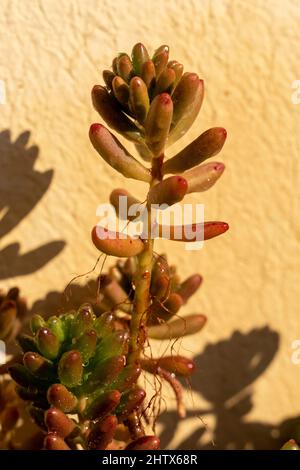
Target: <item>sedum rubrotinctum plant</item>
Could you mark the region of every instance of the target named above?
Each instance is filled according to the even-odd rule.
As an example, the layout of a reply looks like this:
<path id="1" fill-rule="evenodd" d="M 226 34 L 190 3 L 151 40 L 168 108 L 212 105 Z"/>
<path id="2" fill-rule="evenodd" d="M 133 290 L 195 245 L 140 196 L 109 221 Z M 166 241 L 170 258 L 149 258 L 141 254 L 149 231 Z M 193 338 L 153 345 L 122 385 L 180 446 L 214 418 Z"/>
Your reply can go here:
<path id="1" fill-rule="evenodd" d="M 184 199 L 186 194 L 204 191 L 210 188 L 222 174 L 225 165 L 217 162 L 201 163 L 217 154 L 222 148 L 226 138 L 226 130 L 218 127 L 209 129 L 173 157 L 167 159 L 166 148 L 182 137 L 192 125 L 200 110 L 204 92 L 203 81 L 194 73 L 183 73 L 183 66 L 175 60 L 169 60 L 169 48 L 164 45 L 158 48 L 151 59 L 144 45 L 138 43 L 133 48 L 131 56 L 121 52 L 113 61 L 111 70 L 103 71 L 104 85 L 96 85 L 92 91 L 93 106 L 111 129 L 135 144 L 139 159 L 134 158 L 110 130 L 101 124 L 93 124 L 90 129 L 90 141 L 103 160 L 124 177 L 144 182 L 147 186 L 145 201 L 141 203 L 125 189 L 114 189 L 109 200 L 120 216 L 120 196 L 127 197 L 128 208 L 133 204 L 141 204 L 145 215 L 143 236 L 128 236 L 97 225 L 92 232 L 93 244 L 104 254 L 120 258 L 108 273 L 99 277 L 99 300 L 95 309 L 87 303 L 78 309 L 46 320 L 36 314 L 31 321 L 32 336 L 21 335 L 19 342 L 24 352 L 23 362 L 10 367 L 11 376 L 17 382 L 19 395 L 29 403 L 30 414 L 46 433 L 44 444 L 45 449 L 100 449 L 123 448 L 134 450 L 159 449 L 159 439 L 154 435 L 146 435 L 144 429 L 147 404 L 144 391 L 138 383 L 142 371 L 157 376 L 171 385 L 176 397 L 179 415 L 184 418 L 184 408 L 179 378 L 188 376 L 195 370 L 193 361 L 177 354 L 158 358 L 148 357 L 146 353 L 149 338 L 168 340 L 199 332 L 207 319 L 199 313 L 180 317 L 178 311 L 198 289 L 202 279 L 196 273 L 182 283 L 174 267 L 168 265 L 166 256 L 154 254 L 153 227 L 159 236 L 163 236 L 166 228 L 156 222 L 153 204 L 170 206 Z M 229 228 L 223 221 L 188 225 L 178 238 L 176 226 L 168 227 L 170 240 L 194 241 L 198 229 L 202 229 L 204 241 L 219 235 Z M 126 212 L 129 222 L 135 218 Z"/>

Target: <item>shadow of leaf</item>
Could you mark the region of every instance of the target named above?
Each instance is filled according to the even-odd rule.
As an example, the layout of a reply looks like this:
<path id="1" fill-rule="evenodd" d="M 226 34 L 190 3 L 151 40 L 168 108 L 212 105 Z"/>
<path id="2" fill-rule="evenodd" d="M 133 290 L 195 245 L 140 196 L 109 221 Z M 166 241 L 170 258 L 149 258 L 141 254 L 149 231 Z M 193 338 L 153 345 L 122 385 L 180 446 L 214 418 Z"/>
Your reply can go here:
<path id="1" fill-rule="evenodd" d="M 283 442 L 294 436 L 300 423 L 300 417 L 291 418 L 277 424 L 252 421 L 247 417 L 253 406 L 253 394 L 251 386 L 255 381 L 267 368 L 275 356 L 279 345 L 279 334 L 267 327 L 252 330 L 248 333 L 242 333 L 236 330 L 229 339 L 222 340 L 214 344 L 208 344 L 202 353 L 195 358 L 198 372 L 192 377 L 192 389 L 204 397 L 209 403 L 208 409 L 200 410 L 190 410 L 187 418 L 199 416 L 204 418 L 208 415 L 213 415 L 215 419 L 215 427 L 213 431 L 213 440 L 202 440 L 205 428 L 202 422 L 199 429 L 193 430 L 192 434 L 179 444 L 178 449 L 279 449 Z M 161 438 L 163 448 L 167 448 L 178 430 L 176 423 L 176 412 L 166 412 L 159 420 L 163 427 Z"/>
<path id="2" fill-rule="evenodd" d="M 53 177 L 53 170 L 49 170 L 45 172 L 40 172 L 34 169 L 34 165 L 38 157 L 39 150 L 37 146 L 26 147 L 30 137 L 30 132 L 26 131 L 21 134 L 15 142 L 11 142 L 10 130 L 5 130 L 0 133 L 0 159 L 1 163 L 0 182 L 0 211 L 5 211 L 0 221 L 0 237 L 2 237 L 10 232 L 32 210 L 48 189 Z"/>
<path id="3" fill-rule="evenodd" d="M 62 292 L 56 291 L 49 292 L 43 299 L 38 299 L 33 305 L 31 309 L 31 314 L 42 312 L 43 316 L 47 318 L 52 315 L 58 315 L 67 311 L 79 308 L 83 303 L 92 303 L 95 314 L 98 315 L 97 304 L 97 289 L 98 283 L 96 279 L 91 279 L 82 285 L 75 283 L 68 285 Z"/>
<path id="4" fill-rule="evenodd" d="M 44 266 L 61 252 L 65 245 L 65 242 L 61 241 L 53 241 L 55 242 L 50 242 L 43 245 L 22 255 L 19 254 L 21 244 L 17 243 L 10 244 L 0 251 L 0 280 L 17 276 L 21 276 L 30 274 L 38 270 Z"/>
<path id="5" fill-rule="evenodd" d="M 18 138 L 13 142 L 9 130 L 3 130 L 0 135 L 0 239 L 11 232 L 33 209 L 48 189 L 54 174 L 53 170 L 48 170 L 43 173 L 33 168 L 38 157 L 39 151 L 38 146 L 28 146 L 30 136 L 30 132 L 26 131 L 20 134 Z M 20 255 L 20 244 L 16 242 L 4 247 L 0 252 L 0 278 L 1 280 L 17 276 L 30 274 L 41 268 L 61 252 L 65 245 L 65 241 L 50 242 L 27 253 Z"/>
<path id="6" fill-rule="evenodd" d="M 199 373 L 193 380 L 193 388 L 201 393 L 204 398 L 212 403 L 216 406 L 223 406 L 227 400 L 232 398 L 241 392 L 246 387 L 252 384 L 266 369 L 274 358 L 279 346 L 279 334 L 267 327 L 251 330 L 247 335 L 236 330 L 229 339 L 223 340 L 215 344 L 208 344 L 202 354 L 198 355 L 195 360 Z"/>

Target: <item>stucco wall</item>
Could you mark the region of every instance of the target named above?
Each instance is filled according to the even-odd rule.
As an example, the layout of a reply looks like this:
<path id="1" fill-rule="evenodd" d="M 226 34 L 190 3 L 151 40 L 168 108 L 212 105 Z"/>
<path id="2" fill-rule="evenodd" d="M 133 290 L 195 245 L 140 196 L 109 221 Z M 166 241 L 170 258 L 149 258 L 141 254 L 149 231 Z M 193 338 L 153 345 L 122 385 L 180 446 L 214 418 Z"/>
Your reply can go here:
<path id="1" fill-rule="evenodd" d="M 207 314 L 209 321 L 199 338 L 184 339 L 182 350 L 199 355 L 200 365 L 194 387 L 203 393 L 186 394 L 189 409 L 217 409 L 219 442 L 228 446 L 250 432 L 249 442 L 265 438 L 274 424 L 299 413 L 300 366 L 291 363 L 291 342 L 300 337 L 299 306 L 300 264 L 300 174 L 299 146 L 300 106 L 291 102 L 292 82 L 300 77 L 300 41 L 299 36 L 300 2 L 296 0 L 189 0 L 120 0 L 113 2 L 109 0 L 2 0 L 0 7 L 0 78 L 6 86 L 6 103 L 0 105 L 1 130 L 10 129 L 13 143 L 25 131 L 30 131 L 29 144 L 40 148 L 25 152 L 26 134 L 12 145 L 6 132 L 0 134 L 1 165 L 0 170 L 1 194 L 6 193 L 1 205 L 1 217 L 10 207 L 10 212 L 1 226 L 0 252 L 1 268 L 0 285 L 4 287 L 18 284 L 31 303 L 46 296 L 49 291 L 60 291 L 75 275 L 85 273 L 93 267 L 98 255 L 90 240 L 90 230 L 96 220 L 95 209 L 100 202 L 105 202 L 112 188 L 121 184 L 118 174 L 103 164 L 89 143 L 88 134 L 89 124 L 98 119 L 91 105 L 90 90 L 93 84 L 101 82 L 100 70 L 109 66 L 116 51 L 129 51 L 135 42 L 141 41 L 152 50 L 165 42 L 171 46 L 171 55 L 185 64 L 185 69 L 198 72 L 206 83 L 206 96 L 201 113 L 188 135 L 172 148 L 174 152 L 209 127 L 219 125 L 228 129 L 228 139 L 220 157 L 228 167 L 218 184 L 207 193 L 191 197 L 189 201 L 205 202 L 206 219 L 220 219 L 230 223 L 230 231 L 218 239 L 207 242 L 199 253 L 186 252 L 180 243 L 157 243 L 157 251 L 169 250 L 171 262 L 179 264 L 183 277 L 198 270 L 205 278 L 200 293 L 186 306 L 186 311 L 201 311 Z M 214 435 L 215 413 L 199 412 L 209 428 L 203 435 L 200 418 L 189 419 L 189 425 L 183 424 L 170 445 L 191 445 L 189 441 L 183 442 L 193 431 L 192 442 L 206 442 Z M 239 392 L 252 394 L 252 408 L 247 400 L 230 411 L 226 399 L 233 398 L 238 403 Z M 137 185 L 137 193 L 143 196 L 143 185 Z M 264 365 L 254 370 L 259 357 Z M 12 243 L 20 243 L 20 253 L 17 249 Z"/>

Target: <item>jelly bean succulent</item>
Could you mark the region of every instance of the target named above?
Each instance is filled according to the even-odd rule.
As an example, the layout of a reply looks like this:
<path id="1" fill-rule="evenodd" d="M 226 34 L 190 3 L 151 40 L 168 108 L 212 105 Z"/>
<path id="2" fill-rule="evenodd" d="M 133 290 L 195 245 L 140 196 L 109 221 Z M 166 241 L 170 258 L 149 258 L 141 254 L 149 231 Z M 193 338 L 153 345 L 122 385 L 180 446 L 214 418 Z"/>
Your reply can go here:
<path id="1" fill-rule="evenodd" d="M 25 299 L 20 296 L 19 290 L 16 286 L 8 290 L 8 292 L 0 291 L 0 339 L 6 343 L 10 343 L 18 334 L 28 319 L 28 312 L 26 303 Z"/>
<path id="2" fill-rule="evenodd" d="M 196 313 L 180 317 L 178 311 L 200 287 L 202 279 L 197 273 L 183 281 L 164 255 L 157 255 L 154 251 L 153 228 L 157 237 L 164 237 L 167 229 L 169 239 L 190 242 L 196 241 L 200 229 L 204 241 L 226 232 L 227 223 L 216 221 L 190 224 L 182 228 L 178 237 L 178 226 L 165 227 L 157 222 L 153 204 L 171 206 L 183 200 L 186 194 L 208 190 L 218 179 L 224 170 L 224 164 L 217 162 L 201 163 L 217 154 L 222 148 L 226 138 L 226 130 L 218 127 L 207 130 L 176 155 L 167 159 L 167 148 L 183 136 L 192 125 L 200 110 L 204 92 L 204 82 L 194 73 L 184 73 L 182 64 L 169 58 L 169 48 L 164 45 L 158 48 L 151 59 L 143 44 L 134 45 L 131 56 L 121 52 L 113 61 L 111 70 L 103 71 L 104 85 L 96 85 L 92 91 L 93 105 L 110 129 L 99 123 L 93 124 L 90 129 L 90 141 L 103 160 L 124 177 L 144 182 L 148 185 L 144 203 L 124 189 L 116 188 L 111 192 L 110 201 L 118 216 L 130 223 L 136 219 L 136 214 L 129 207 L 138 205 L 144 230 L 137 236 L 130 236 L 98 224 L 92 231 L 92 242 L 102 254 L 119 258 L 107 274 L 101 274 L 97 281 L 97 301 L 92 305 L 85 303 L 78 309 L 45 319 L 35 314 L 31 320 L 31 335 L 23 334 L 17 339 L 23 351 L 22 363 L 15 363 L 10 368 L 10 374 L 16 383 L 19 396 L 28 403 L 30 415 L 46 434 L 44 446 L 47 450 L 88 449 L 95 450 L 117 448 L 136 450 L 159 449 L 159 438 L 143 430 L 148 419 L 146 394 L 139 381 L 141 373 L 149 374 L 171 385 L 175 394 L 179 416 L 185 416 L 180 377 L 188 377 L 196 367 L 192 360 L 180 355 L 171 354 L 156 358 L 146 353 L 149 339 L 170 340 L 197 333 L 204 325 L 207 319 L 204 315 Z M 111 130 L 135 144 L 137 159 L 125 148 Z M 128 209 L 125 215 L 121 210 L 121 198 L 126 199 Z"/>
<path id="3" fill-rule="evenodd" d="M 92 238 L 96 247 L 105 254 L 122 257 L 136 257 L 137 263 L 135 276 L 134 297 L 131 313 L 129 359 L 133 361 L 139 359 L 145 340 L 144 327 L 148 322 L 155 304 L 150 295 L 151 277 L 153 262 L 153 226 L 158 235 L 163 235 L 166 227 L 157 224 L 152 208 L 154 204 L 171 206 L 184 199 L 185 194 L 206 190 L 214 184 L 223 172 L 225 166 L 219 162 L 200 165 L 205 160 L 217 154 L 222 148 L 226 138 L 226 130 L 218 127 L 207 130 L 181 151 L 171 158 L 166 159 L 166 148 L 184 135 L 193 123 L 200 110 L 204 93 L 203 81 L 194 73 L 183 73 L 183 66 L 175 60 L 169 61 L 169 47 L 164 45 L 158 48 L 151 59 L 144 45 L 138 43 L 133 47 L 131 58 L 122 52 L 113 60 L 112 71 L 104 70 L 103 75 L 106 86 L 96 85 L 92 91 L 93 105 L 107 125 L 135 144 L 141 158 L 148 162 L 148 165 L 142 163 L 129 153 L 116 137 L 103 124 L 93 124 L 90 129 L 90 139 L 95 149 L 106 162 L 125 177 L 148 183 L 148 192 L 146 196 L 146 217 L 143 238 L 126 236 L 122 233 L 113 233 L 106 228 L 98 225 L 93 229 Z M 168 227 L 169 238 L 175 240 L 196 241 L 191 234 L 202 228 L 204 241 L 226 232 L 228 227 L 227 223 L 214 221 L 182 227 L 177 238 L 178 227 L 172 226 Z M 118 214 L 120 207 L 120 196 L 126 197 L 129 206 L 138 200 L 125 189 L 117 189 L 112 192 L 110 199 Z"/>
<path id="4" fill-rule="evenodd" d="M 282 447 L 281 450 L 290 450 L 288 451 L 295 450 L 300 450 L 300 448 L 296 441 L 293 439 L 291 439 L 285 443 Z"/>

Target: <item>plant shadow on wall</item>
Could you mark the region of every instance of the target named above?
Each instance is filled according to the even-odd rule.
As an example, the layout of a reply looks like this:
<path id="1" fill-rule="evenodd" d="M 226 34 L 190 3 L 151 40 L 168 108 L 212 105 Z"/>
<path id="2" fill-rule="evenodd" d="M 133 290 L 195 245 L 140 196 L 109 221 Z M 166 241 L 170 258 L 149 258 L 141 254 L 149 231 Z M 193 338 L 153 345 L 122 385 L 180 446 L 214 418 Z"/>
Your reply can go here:
<path id="1" fill-rule="evenodd" d="M 39 151 L 38 146 L 28 146 L 30 132 L 26 131 L 20 134 L 16 140 L 12 142 L 9 130 L 5 130 L 0 133 L 0 240 L 17 227 L 20 222 L 30 213 L 48 189 L 53 177 L 53 170 L 48 170 L 44 172 L 40 172 L 33 167 L 38 157 Z M 21 255 L 21 246 L 19 242 L 23 238 L 20 232 L 16 235 L 17 241 L 0 248 L 0 280 L 31 274 L 40 269 L 61 252 L 65 244 L 64 240 L 52 241 Z"/>
<path id="2" fill-rule="evenodd" d="M 78 281 L 67 285 L 63 291 L 50 291 L 44 298 L 36 300 L 32 306 L 30 314 L 38 314 L 43 311 L 43 317 L 47 318 L 53 315 L 59 315 L 67 311 L 76 310 L 84 303 L 89 303 L 93 306 L 94 312 L 98 315 L 103 312 L 99 311 L 98 294 L 98 279 L 92 279 L 86 280 L 85 276 L 81 276 L 85 279 L 82 285 Z"/>
<path id="3" fill-rule="evenodd" d="M 247 334 L 235 331 L 229 339 L 222 340 L 214 344 L 208 344 L 202 353 L 195 358 L 198 372 L 192 379 L 192 391 L 198 393 L 210 403 L 207 409 L 192 409 L 187 414 L 187 418 L 194 418 L 198 415 L 200 425 L 191 434 L 178 444 L 178 449 L 207 450 L 234 449 L 238 450 L 249 449 L 279 449 L 289 439 L 299 432 L 300 417 L 291 418 L 277 424 L 254 421 L 247 417 L 253 407 L 253 394 L 251 387 L 254 382 L 267 368 L 275 356 L 279 345 L 279 334 L 268 327 L 253 329 Z M 172 439 L 176 434 L 178 423 L 175 412 L 166 411 L 161 417 L 159 421 L 163 428 L 161 436 L 160 436 L 163 448 L 169 448 Z M 205 418 L 210 415 L 214 416 L 214 422 L 213 437 L 206 437 Z"/>

